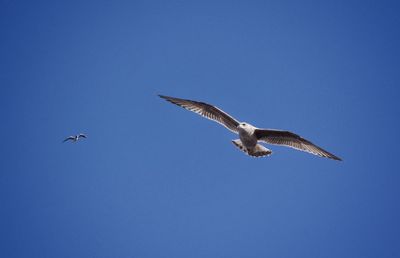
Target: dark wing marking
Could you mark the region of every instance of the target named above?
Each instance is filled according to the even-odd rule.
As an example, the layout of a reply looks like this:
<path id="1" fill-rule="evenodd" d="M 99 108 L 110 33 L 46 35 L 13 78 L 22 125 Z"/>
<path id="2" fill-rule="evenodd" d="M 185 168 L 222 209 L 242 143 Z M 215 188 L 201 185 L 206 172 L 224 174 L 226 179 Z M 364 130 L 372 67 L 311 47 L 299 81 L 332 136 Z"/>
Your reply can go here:
<path id="1" fill-rule="evenodd" d="M 188 110 L 196 113 L 206 118 L 214 121 L 224 126 L 228 129 L 235 133 L 238 133 L 237 128 L 239 122 L 235 119 L 223 111 L 216 107 L 206 103 L 202 102 L 195 101 L 159 95 L 159 97 L 163 98 L 172 103 L 184 108 Z"/>
<path id="2" fill-rule="evenodd" d="M 65 138 L 63 142 L 65 142 L 69 140 L 74 140 L 74 137 L 72 136 L 67 137 L 66 140 Z"/>
<path id="3" fill-rule="evenodd" d="M 340 158 L 334 155 L 315 145 L 309 141 L 303 138 L 298 135 L 288 131 L 284 131 L 268 129 L 256 129 L 255 134 L 258 139 L 267 143 L 278 145 L 281 145 L 293 148 L 302 151 L 308 152 L 312 154 L 336 160 L 341 160 Z"/>
<path id="4" fill-rule="evenodd" d="M 84 137 L 82 138 L 86 138 L 88 137 L 84 134 L 79 134 L 78 138 Z"/>

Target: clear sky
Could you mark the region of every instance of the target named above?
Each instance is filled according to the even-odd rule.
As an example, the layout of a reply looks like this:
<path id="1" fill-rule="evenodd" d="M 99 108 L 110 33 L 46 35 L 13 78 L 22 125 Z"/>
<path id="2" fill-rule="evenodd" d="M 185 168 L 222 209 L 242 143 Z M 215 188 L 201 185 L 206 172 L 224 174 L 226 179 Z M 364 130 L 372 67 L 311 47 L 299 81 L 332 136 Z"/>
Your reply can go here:
<path id="1" fill-rule="evenodd" d="M 400 257 L 400 201 L 399 140 L 400 26 L 399 5 L 393 1 L 117 1 L 30 1 L 0 0 L 0 132 L 2 136 L 0 150 L 0 257 L 82 258 L 223 257 L 333 257 Z M 164 101 L 156 95 L 161 94 L 203 101 L 216 105 L 237 118 L 260 127 L 283 129 L 295 132 L 342 158 L 343 162 L 333 161 L 279 146 L 269 146 L 274 152 L 271 157 L 257 159 L 246 156 L 230 142 L 238 137 L 219 125 Z M 77 143 L 61 143 L 65 136 L 85 132 L 89 137 Z"/>

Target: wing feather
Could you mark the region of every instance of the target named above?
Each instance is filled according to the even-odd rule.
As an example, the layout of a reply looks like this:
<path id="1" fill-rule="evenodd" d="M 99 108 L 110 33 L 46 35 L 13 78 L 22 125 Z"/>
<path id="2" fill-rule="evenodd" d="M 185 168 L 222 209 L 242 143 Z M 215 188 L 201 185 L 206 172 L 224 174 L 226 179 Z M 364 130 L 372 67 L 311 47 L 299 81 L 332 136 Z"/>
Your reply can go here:
<path id="1" fill-rule="evenodd" d="M 240 123 L 234 118 L 220 109 L 212 105 L 202 102 L 195 101 L 191 100 L 177 98 L 166 96 L 160 95 L 158 96 L 174 104 L 184 108 L 188 110 L 198 114 L 206 118 L 216 122 L 224 126 L 228 129 L 235 133 L 238 133 L 237 127 Z"/>
<path id="2" fill-rule="evenodd" d="M 65 142 L 69 140 L 73 140 L 75 138 L 72 136 L 71 136 L 67 137 L 67 138 L 62 141 Z"/>
<path id="3" fill-rule="evenodd" d="M 319 147 L 307 140 L 303 138 L 298 135 L 288 131 L 284 131 L 268 129 L 256 129 L 255 133 L 258 140 L 260 140 L 270 144 L 280 145 L 290 147 L 302 151 L 308 152 L 312 154 L 336 160 L 341 160 L 340 158 L 329 152 Z"/>

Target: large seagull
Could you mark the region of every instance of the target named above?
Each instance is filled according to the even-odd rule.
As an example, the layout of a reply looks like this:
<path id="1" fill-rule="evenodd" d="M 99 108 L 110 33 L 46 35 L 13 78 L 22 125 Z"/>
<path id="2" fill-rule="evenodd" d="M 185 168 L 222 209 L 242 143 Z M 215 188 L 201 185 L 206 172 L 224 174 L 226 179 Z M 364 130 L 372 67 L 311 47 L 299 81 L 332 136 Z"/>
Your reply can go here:
<path id="1" fill-rule="evenodd" d="M 239 134 L 240 139 L 232 140 L 233 144 L 241 150 L 251 156 L 256 157 L 268 156 L 273 152 L 257 142 L 260 141 L 270 144 L 276 145 L 280 145 L 293 148 L 297 150 L 304 151 L 315 155 L 340 161 L 340 158 L 319 147 L 307 140 L 292 132 L 272 129 L 262 129 L 245 122 L 240 122 L 220 109 L 212 105 L 202 102 L 160 95 L 158 96 L 170 102 L 218 123 L 224 126 L 234 133 Z"/>

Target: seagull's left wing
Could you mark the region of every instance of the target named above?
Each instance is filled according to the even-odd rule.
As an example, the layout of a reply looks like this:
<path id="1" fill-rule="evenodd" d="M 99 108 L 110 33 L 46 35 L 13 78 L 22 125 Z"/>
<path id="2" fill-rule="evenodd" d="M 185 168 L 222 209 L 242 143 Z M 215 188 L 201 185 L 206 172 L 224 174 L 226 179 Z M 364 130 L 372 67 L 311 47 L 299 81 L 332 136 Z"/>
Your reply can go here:
<path id="1" fill-rule="evenodd" d="M 177 98 L 160 95 L 158 95 L 162 98 L 172 103 L 182 107 L 188 110 L 196 113 L 206 118 L 214 121 L 224 126 L 228 129 L 235 133 L 238 133 L 237 127 L 240 123 L 234 118 L 218 108 L 212 105 L 202 102 L 195 101 L 191 100 Z"/>
<path id="2" fill-rule="evenodd" d="M 256 129 L 255 132 L 257 139 L 271 144 L 287 146 L 298 150 L 308 152 L 312 154 L 336 160 L 341 160 L 340 158 L 334 155 L 315 145 L 309 141 L 303 138 L 298 135 L 288 131 L 284 131 L 268 129 Z"/>
<path id="3" fill-rule="evenodd" d="M 72 136 L 71 136 L 67 137 L 67 138 L 62 141 L 65 142 L 69 140 L 73 140 L 75 138 Z"/>

